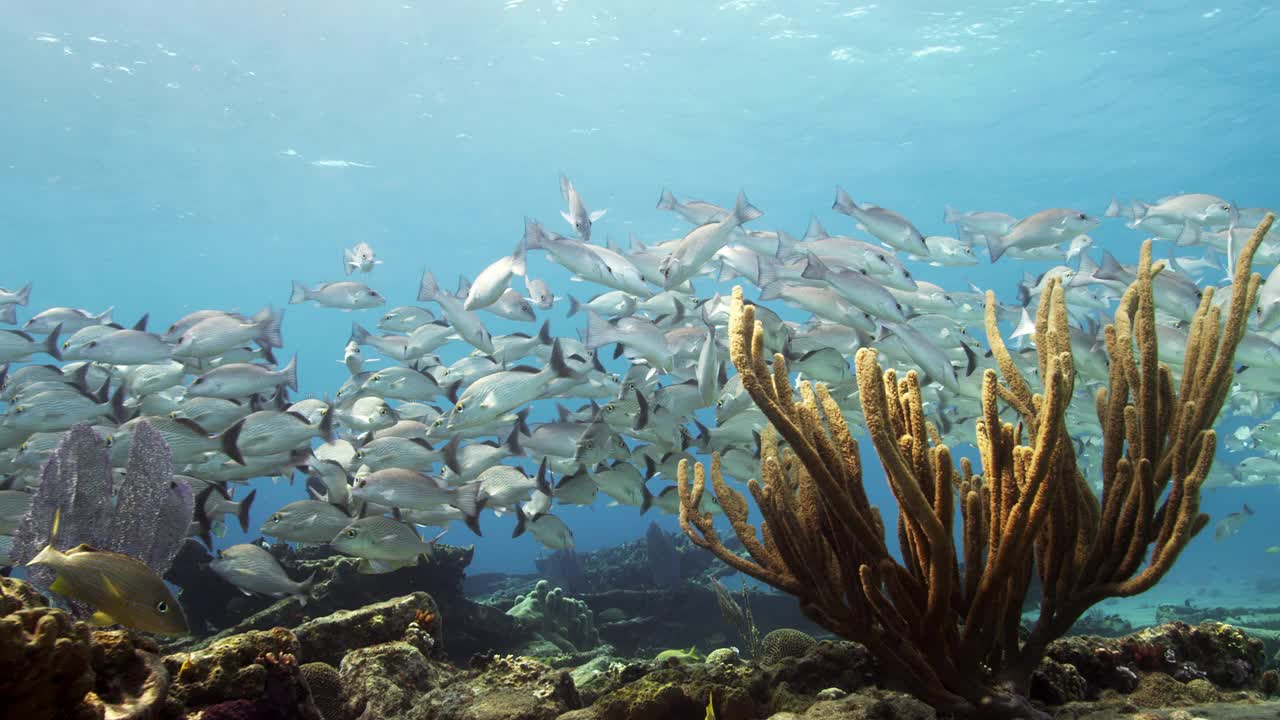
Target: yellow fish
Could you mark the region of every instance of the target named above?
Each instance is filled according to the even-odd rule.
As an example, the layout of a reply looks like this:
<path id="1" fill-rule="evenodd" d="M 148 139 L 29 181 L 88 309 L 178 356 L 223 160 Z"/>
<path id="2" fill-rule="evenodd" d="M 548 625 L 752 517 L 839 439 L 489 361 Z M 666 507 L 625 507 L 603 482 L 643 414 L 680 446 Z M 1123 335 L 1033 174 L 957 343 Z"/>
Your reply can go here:
<path id="1" fill-rule="evenodd" d="M 181 607 L 163 581 L 148 565 L 132 557 L 82 544 L 63 552 L 53 547 L 53 540 L 56 536 L 60 511 L 55 513 L 50 543 L 26 565 L 44 564 L 56 571 L 57 575 L 49 589 L 63 596 L 92 606 L 96 611 L 90 619 L 90 624 L 104 626 L 117 624 L 162 635 L 186 635 L 190 631 Z"/>

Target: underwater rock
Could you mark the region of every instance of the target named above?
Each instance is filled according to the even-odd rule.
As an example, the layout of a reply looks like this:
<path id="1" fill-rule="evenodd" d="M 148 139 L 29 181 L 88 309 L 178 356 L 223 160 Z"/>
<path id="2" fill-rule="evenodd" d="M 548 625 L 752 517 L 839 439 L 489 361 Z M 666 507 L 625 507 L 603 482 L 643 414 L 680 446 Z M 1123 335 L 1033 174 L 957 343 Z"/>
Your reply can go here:
<path id="1" fill-rule="evenodd" d="M 1050 705 L 1057 705 L 1086 700 L 1089 696 L 1089 684 L 1074 665 L 1059 662 L 1046 657 L 1032 674 L 1030 696 Z"/>
<path id="2" fill-rule="evenodd" d="M 297 638 L 285 628 L 276 628 L 268 631 L 251 631 L 222 639 L 206 648 L 191 652 L 178 653 L 166 656 L 163 661 L 172 679 L 169 696 L 185 707 L 192 709 L 240 699 L 255 699 L 263 697 L 269 675 L 268 667 L 259 660 L 266 657 L 297 656 L 300 650 Z"/>
<path id="3" fill-rule="evenodd" d="M 262 693 L 256 697 L 231 700 L 206 707 L 193 717 L 197 720 L 323 720 L 311 697 L 310 690 L 293 655 L 269 653 L 258 659 L 257 664 L 263 668 L 265 674 Z"/>
<path id="4" fill-rule="evenodd" d="M 293 632 L 299 643 L 301 654 L 308 662 L 317 661 L 336 665 L 342 661 L 343 656 L 352 650 L 404 639 L 407 631 L 420 619 L 430 616 L 433 629 L 434 646 L 439 646 L 441 623 L 439 610 L 431 596 L 422 591 L 410 595 L 385 601 L 353 610 L 341 610 L 329 615 L 308 621 L 294 628 Z M 432 652 L 424 652 L 429 658 Z"/>
<path id="5" fill-rule="evenodd" d="M 250 602 L 256 608 L 233 618 L 214 607 L 206 610 L 233 624 L 213 636 L 188 638 L 165 645 L 169 651 L 189 651 L 205 647 L 216 640 L 252 630 L 264 630 L 276 627 L 292 627 L 345 610 L 356 610 L 396 598 L 429 591 L 434 608 L 424 608 L 450 620 L 451 638 L 444 651 L 458 663 L 477 652 L 507 646 L 510 638 L 518 634 L 511 619 L 494 621 L 492 612 L 463 596 L 462 587 L 465 569 L 472 559 L 472 548 L 438 545 L 432 559 L 385 574 L 374 575 L 358 573 L 358 559 L 315 549 L 295 550 L 286 546 L 273 546 L 272 551 L 291 577 L 306 577 L 314 572 L 316 580 L 312 600 L 304 607 L 295 599 L 249 598 L 207 569 L 191 567 L 198 560 L 193 551 L 184 550 L 179 562 L 184 569 L 180 583 L 197 589 L 182 596 L 186 607 L 188 596 L 206 594 L 221 598 L 226 602 Z M 192 598 L 204 609 L 207 597 Z M 323 659 L 304 654 L 306 661 Z M 339 657 L 327 657 L 326 661 L 337 663 Z M 167 579 L 177 582 L 173 572 Z M 401 633 L 386 639 L 400 639 Z"/>
<path id="6" fill-rule="evenodd" d="M 415 646 L 402 642 L 391 642 L 353 650 L 344 657 L 339 668 L 339 674 L 349 713 L 353 716 L 391 720 L 399 718 L 426 718 L 431 717 L 416 707 L 421 695 L 453 681 L 461 672 L 446 665 L 428 660 Z"/>
<path id="7" fill-rule="evenodd" d="M 937 716 L 934 710 L 926 704 L 908 695 L 884 690 L 870 690 L 835 700 L 822 700 L 815 703 L 802 712 L 783 711 L 768 716 L 768 720 L 934 720 Z"/>
<path id="8" fill-rule="evenodd" d="M 681 554 L 677 551 L 671 535 L 663 530 L 656 522 L 651 522 L 647 528 L 645 542 L 645 552 L 654 585 L 661 588 L 671 588 L 681 581 Z"/>
<path id="9" fill-rule="evenodd" d="M 516 603 L 506 614 L 514 618 L 524 627 L 536 634 L 536 640 L 521 649 L 521 654 L 536 655 L 546 655 L 589 650 L 599 644 L 600 638 L 595 626 L 593 613 L 583 601 L 566 596 L 560 588 L 552 588 L 549 582 L 543 580 L 538 582 L 528 595 L 517 598 Z"/>
<path id="10" fill-rule="evenodd" d="M 93 713 L 82 714 L 79 709 L 85 696 L 94 689 L 94 675 L 91 664 L 90 632 L 84 624 L 77 622 L 66 612 L 48 607 L 46 601 L 31 585 L 16 579 L 0 578 L 0 671 L 0 694 L 7 714 L 20 718 L 65 717 L 94 717 Z"/>
<path id="11" fill-rule="evenodd" d="M 166 700 L 170 677 L 153 641 L 127 630 L 94 631 L 91 636 L 92 656 L 91 662 L 95 678 L 94 690 L 86 699 L 87 704 L 101 709 L 104 717 L 110 720 L 147 720 L 158 715 Z"/>
<path id="12" fill-rule="evenodd" d="M 428 693 L 417 706 L 432 720 L 553 720 L 572 710 L 581 708 L 582 704 L 569 672 L 555 670 L 531 658 L 504 655 L 475 658 L 472 671 L 466 678 Z"/>
<path id="13" fill-rule="evenodd" d="M 1187 683 L 1201 679 L 1225 689 L 1257 688 L 1266 662 L 1262 642 L 1229 625 L 1209 622 L 1194 627 L 1181 623 L 1171 623 L 1146 629 L 1121 638 L 1104 638 L 1093 636 L 1071 636 L 1060 639 L 1049 646 L 1046 657 L 1058 663 L 1072 666 L 1087 683 L 1086 698 L 1096 698 L 1106 689 L 1130 694 L 1140 685 L 1144 673 L 1161 673 L 1176 681 Z M 1051 702 L 1060 697 L 1074 697 L 1078 692 L 1054 685 L 1052 674 L 1041 674 L 1040 682 L 1033 686 L 1032 699 Z"/>

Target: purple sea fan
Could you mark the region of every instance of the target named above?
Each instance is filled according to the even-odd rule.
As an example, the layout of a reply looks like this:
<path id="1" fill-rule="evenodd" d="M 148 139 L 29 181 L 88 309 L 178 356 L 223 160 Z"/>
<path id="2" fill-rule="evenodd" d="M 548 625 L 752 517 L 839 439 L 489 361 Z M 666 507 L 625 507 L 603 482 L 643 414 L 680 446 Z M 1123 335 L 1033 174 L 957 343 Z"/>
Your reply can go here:
<path id="1" fill-rule="evenodd" d="M 130 450 L 125 479 L 114 502 L 110 456 L 105 444 L 86 422 L 70 429 L 41 469 L 41 483 L 15 534 L 11 556 L 17 564 L 25 564 L 50 542 L 55 514 L 60 512 L 55 546 L 62 551 L 83 543 L 135 557 L 147 563 L 159 576 L 165 574 L 184 539 L 195 506 L 192 491 L 186 481 L 173 476 L 172 451 L 159 433 L 145 421 L 138 423 Z M 51 570 L 42 566 L 28 567 L 28 576 L 36 586 L 46 591 L 54 576 Z"/>
<path id="2" fill-rule="evenodd" d="M 81 423 L 69 429 L 42 468 L 40 485 L 27 512 L 21 520 L 15 533 L 11 558 L 18 564 L 25 564 L 50 542 L 55 514 L 61 512 L 55 547 L 63 551 L 83 543 L 103 547 L 109 538 L 112 510 L 112 476 L 108 450 L 89 424 Z M 28 568 L 29 580 L 45 592 L 53 579 L 53 571 L 43 566 Z"/>
<path id="3" fill-rule="evenodd" d="M 186 480 L 174 477 L 171 451 L 161 434 L 144 420 L 134 430 L 129 453 L 125 479 L 118 493 L 108 549 L 137 558 L 145 562 L 159 575 L 166 573 L 188 529 L 194 508 L 194 495 Z"/>

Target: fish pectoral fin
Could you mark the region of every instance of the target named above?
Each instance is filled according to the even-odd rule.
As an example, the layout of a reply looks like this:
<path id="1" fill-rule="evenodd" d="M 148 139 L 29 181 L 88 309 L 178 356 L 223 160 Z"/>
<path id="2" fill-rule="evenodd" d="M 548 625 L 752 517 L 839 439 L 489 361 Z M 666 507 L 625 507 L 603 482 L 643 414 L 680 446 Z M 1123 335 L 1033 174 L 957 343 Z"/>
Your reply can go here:
<path id="1" fill-rule="evenodd" d="M 107 575 L 104 574 L 100 576 L 105 590 L 113 597 L 118 598 L 123 598 L 126 596 L 121 589 L 115 584 L 111 580 Z"/>
<path id="2" fill-rule="evenodd" d="M 67 596 L 70 588 L 62 575 L 58 575 L 49 587 L 50 590 L 60 595 Z"/>
<path id="3" fill-rule="evenodd" d="M 116 619 L 104 611 L 98 610 L 91 615 L 87 622 L 91 625 L 101 627 L 110 626 L 120 624 Z"/>

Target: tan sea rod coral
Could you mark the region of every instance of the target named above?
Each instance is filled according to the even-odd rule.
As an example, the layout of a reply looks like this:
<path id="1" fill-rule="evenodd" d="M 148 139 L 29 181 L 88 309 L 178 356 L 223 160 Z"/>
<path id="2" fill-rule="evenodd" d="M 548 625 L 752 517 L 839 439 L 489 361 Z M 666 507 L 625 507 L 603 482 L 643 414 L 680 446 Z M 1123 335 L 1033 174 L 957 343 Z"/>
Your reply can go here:
<path id="1" fill-rule="evenodd" d="M 1047 718 L 1025 699 L 1031 677 L 1049 642 L 1063 635 L 1084 612 L 1104 598 L 1136 595 L 1154 587 L 1209 517 L 1199 512 L 1200 489 L 1211 467 L 1218 439 L 1212 428 L 1230 388 L 1234 358 L 1262 278 L 1250 272 L 1252 258 L 1275 217 L 1269 213 L 1240 254 L 1225 317 L 1207 288 L 1190 325 L 1180 381 L 1158 359 L 1152 277 L 1163 268 L 1152 263 L 1150 242 L 1144 244 L 1136 280 L 1124 294 L 1104 338 L 1110 362 L 1109 387 L 1096 393 L 1096 411 L 1103 429 L 1100 498 L 1080 472 L 1065 419 L 1075 380 L 1063 286 L 1054 280 L 1041 295 L 1034 336 L 1043 390 L 1038 394 L 1021 374 L 998 332 L 994 294 L 986 294 L 986 332 L 1000 371 L 984 371 L 976 433 L 981 469 L 962 459 L 958 467 L 923 412 L 918 375 L 882 371 L 873 349 L 860 349 L 855 360 L 860 399 L 870 437 L 899 506 L 897 530 L 902 559 L 892 556 L 885 539 L 885 522 L 864 492 L 862 459 L 838 406 L 822 385 L 792 387 L 783 356 L 765 361 L 762 327 L 735 289 L 730 324 L 731 355 L 746 388 L 773 426 L 762 435 L 760 479 L 748 484 L 764 520 L 759 530 L 748 523 L 748 501 L 725 483 L 714 455 L 709 476 L 720 504 L 751 559 L 729 552 L 699 505 L 708 480 L 702 466 L 682 461 L 679 473 L 680 523 L 691 539 L 735 568 L 799 598 L 805 613 L 834 634 L 865 644 L 902 686 L 941 712 L 964 718 Z M 1044 586 L 1039 618 L 1020 641 L 1021 607 L 1034 571 Z M 1001 420 L 1001 405 L 1011 409 L 1017 422 Z"/>

